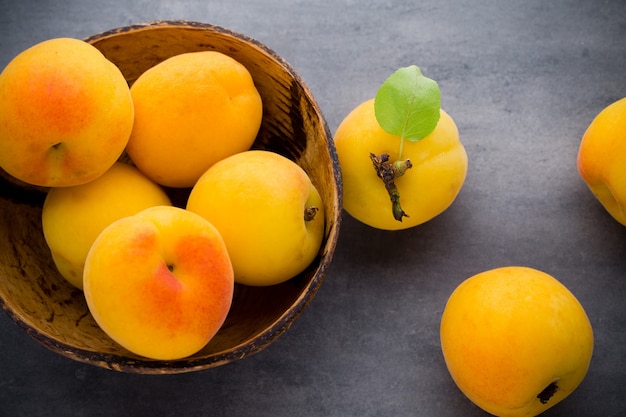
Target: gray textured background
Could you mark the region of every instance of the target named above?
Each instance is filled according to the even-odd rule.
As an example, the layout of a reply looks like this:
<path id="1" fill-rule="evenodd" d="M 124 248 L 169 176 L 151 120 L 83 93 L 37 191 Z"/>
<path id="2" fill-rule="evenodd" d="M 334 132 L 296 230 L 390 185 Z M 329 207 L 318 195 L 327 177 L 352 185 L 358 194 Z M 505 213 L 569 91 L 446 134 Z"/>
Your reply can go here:
<path id="1" fill-rule="evenodd" d="M 77 363 L 44 349 L 16 326 L 5 314 L 0 314 L 0 416 L 27 416 L 375 416 L 478 417 L 487 415 L 464 398 L 450 379 L 441 356 L 438 335 L 439 318 L 449 294 L 463 279 L 487 269 L 512 264 L 531 266 L 550 273 L 567 285 L 583 304 L 595 329 L 596 345 L 589 373 L 577 391 L 544 416 L 626 416 L 626 256 L 626 229 L 608 216 L 594 199 L 578 175 L 575 164 L 578 145 L 585 128 L 602 108 L 626 94 L 626 1 L 618 0 L 497 1 L 493 0 L 392 0 L 145 1 L 119 0 L 0 1 L 0 68 L 24 48 L 51 37 L 83 37 L 117 27 L 153 19 L 188 19 L 217 24 L 254 37 L 276 51 L 295 67 L 316 96 L 332 131 L 352 108 L 373 95 L 380 84 L 398 67 L 415 64 L 441 84 L 442 105 L 456 121 L 470 159 L 466 184 L 449 211 L 413 230 L 391 233 L 369 229 L 345 215 L 335 259 L 317 296 L 290 330 L 265 350 L 245 360 L 202 372 L 172 376 L 143 376 L 122 374 Z"/>

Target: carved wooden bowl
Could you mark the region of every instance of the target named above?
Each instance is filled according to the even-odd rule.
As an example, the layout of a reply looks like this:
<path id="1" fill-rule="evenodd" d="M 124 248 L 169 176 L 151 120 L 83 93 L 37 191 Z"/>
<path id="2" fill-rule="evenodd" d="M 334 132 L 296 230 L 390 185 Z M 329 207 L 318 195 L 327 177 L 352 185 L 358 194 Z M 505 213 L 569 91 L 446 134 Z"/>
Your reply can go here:
<path id="1" fill-rule="evenodd" d="M 49 349 L 71 359 L 118 371 L 149 374 L 183 373 L 214 367 L 244 358 L 265 348 L 287 330 L 315 295 L 322 282 L 335 250 L 341 219 L 341 182 L 337 158 L 327 124 L 311 93 L 294 69 L 274 52 L 256 40 L 217 26 L 187 21 L 155 21 L 121 28 L 92 36 L 86 39 L 118 66 L 130 84 L 145 70 L 173 55 L 191 51 L 216 50 L 230 55 L 248 68 L 263 99 L 264 117 L 260 131 L 253 147 L 278 152 L 297 162 L 310 176 L 323 197 L 326 220 L 325 236 L 318 257 L 302 274 L 284 283 L 269 287 L 251 287 L 236 285 L 232 308 L 221 330 L 200 352 L 187 358 L 171 361 L 150 360 L 133 354 L 113 342 L 98 326 L 90 314 L 82 292 L 64 281 L 55 268 L 44 239 L 41 227 L 41 212 L 46 190 L 22 185 L 0 175 L 0 304 L 12 319 L 36 340 Z"/>

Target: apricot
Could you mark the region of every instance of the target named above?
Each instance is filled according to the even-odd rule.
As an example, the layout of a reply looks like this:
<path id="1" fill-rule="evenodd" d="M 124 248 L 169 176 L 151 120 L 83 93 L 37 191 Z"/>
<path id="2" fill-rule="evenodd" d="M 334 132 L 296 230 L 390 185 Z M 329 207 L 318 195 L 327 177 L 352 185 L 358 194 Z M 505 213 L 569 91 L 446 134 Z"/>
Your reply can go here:
<path id="1" fill-rule="evenodd" d="M 228 157 L 209 168 L 192 189 L 186 208 L 209 220 L 219 230 L 225 241 L 233 264 L 236 282 L 247 285 L 260 286 L 274 285 L 288 280 L 304 270 L 313 260 L 318 253 L 324 236 L 325 215 L 320 194 L 305 171 L 294 162 L 283 156 L 269 151 L 251 150 Z"/>
<path id="2" fill-rule="evenodd" d="M 593 194 L 611 216 L 622 225 L 626 225 L 626 97 L 611 104 L 602 110 L 589 125 L 582 138 L 577 157 L 577 167 L 580 175 Z"/>
<path id="3" fill-rule="evenodd" d="M 51 187 L 69 186 L 83 184 L 100 176 L 116 162 L 128 142 L 134 119 L 134 109 L 128 85 L 119 69 L 109 61 L 93 46 L 81 40 L 69 38 L 57 38 L 42 42 L 20 53 L 6 67 L 0 75 L 0 167 L 14 177 L 24 182 L 40 186 Z"/>
<path id="4" fill-rule="evenodd" d="M 224 323 L 232 302 L 234 287 L 232 266 L 224 242 L 216 228 L 197 214 L 172 206 L 156 206 L 116 221 L 104 229 L 91 247 L 86 260 L 84 274 L 84 293 L 90 312 L 103 331 L 119 344 L 135 354 L 154 359 L 174 360 L 196 353 L 210 341 Z"/>
<path id="5" fill-rule="evenodd" d="M 416 226 L 434 218 L 450 206 L 460 191 L 465 180 L 468 162 L 464 146 L 460 141 L 457 127 L 453 120 L 444 110 L 440 111 L 440 119 L 434 131 L 424 138 L 415 142 L 405 141 L 403 155 L 412 162 L 412 168 L 395 180 L 403 209 L 409 215 L 400 222 L 394 218 L 389 194 L 373 167 L 370 153 L 390 155 L 391 160 L 397 160 L 399 137 L 385 132 L 376 120 L 373 98 L 359 105 L 346 116 L 337 129 L 334 137 L 343 180 L 343 207 L 354 218 L 372 227 L 388 230 L 398 230 Z"/>
<path id="6" fill-rule="evenodd" d="M 152 206 L 171 205 L 171 201 L 163 189 L 143 175 L 137 168 L 118 161 L 106 172 L 96 179 L 85 184 L 68 187 L 57 187 L 50 190 L 47 195 L 42 209 L 42 228 L 54 262 L 61 275 L 78 289 L 83 289 L 83 270 L 86 257 L 91 246 L 101 231 L 110 224 L 121 218 L 132 215 Z"/>
<path id="7" fill-rule="evenodd" d="M 547 273 L 528 267 L 509 266 L 485 271 L 464 280 L 450 295 L 441 318 L 441 347 L 448 370 L 460 390 L 473 402 L 487 412 L 500 417 L 530 417 L 535 416 L 561 401 L 574 391 L 586 375 L 593 351 L 593 331 L 588 318 L 581 304 L 565 286 Z"/>
<path id="8" fill-rule="evenodd" d="M 133 161 L 141 171 L 157 183 L 172 187 L 191 187 L 204 172 L 216 162 L 228 156 L 249 149 L 254 142 L 260 126 L 263 112 L 261 98 L 246 67 L 227 55 L 214 51 L 200 51 L 181 54 L 171 57 L 143 73 L 130 88 L 135 106 L 135 124 L 126 150 Z"/>

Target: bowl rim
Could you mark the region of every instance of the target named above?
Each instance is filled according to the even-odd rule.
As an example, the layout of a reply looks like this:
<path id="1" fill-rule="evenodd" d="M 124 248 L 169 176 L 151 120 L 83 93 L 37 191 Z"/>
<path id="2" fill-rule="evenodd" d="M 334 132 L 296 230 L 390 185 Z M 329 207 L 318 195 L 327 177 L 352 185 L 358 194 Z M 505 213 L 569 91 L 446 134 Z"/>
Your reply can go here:
<path id="1" fill-rule="evenodd" d="M 141 23 L 122 26 L 91 35 L 82 39 L 89 43 L 126 33 L 155 29 L 160 27 L 169 29 L 177 27 L 202 31 L 209 31 L 236 38 L 255 46 L 281 65 L 302 88 L 311 101 L 310 103 L 318 116 L 327 140 L 325 148 L 330 154 L 334 184 L 337 191 L 334 195 L 335 201 L 331 203 L 336 207 L 336 216 L 326 221 L 331 222 L 318 258 L 322 258 L 309 280 L 287 310 L 277 317 L 267 328 L 233 347 L 205 356 L 196 358 L 192 356 L 175 360 L 155 360 L 147 358 L 129 357 L 114 353 L 97 352 L 73 346 L 48 336 L 29 324 L 27 319 L 21 317 L 19 313 L 11 309 L 4 298 L 0 294 L 0 308 L 6 312 L 9 317 L 31 337 L 50 350 L 77 361 L 121 372 L 144 374 L 170 374 L 196 371 L 219 366 L 247 357 L 264 349 L 284 333 L 312 300 L 319 289 L 333 257 L 341 225 L 342 213 L 342 184 L 341 173 L 333 138 L 325 118 L 315 98 L 302 78 L 286 60 L 265 44 L 249 36 L 218 25 L 188 20 L 152 20 Z"/>

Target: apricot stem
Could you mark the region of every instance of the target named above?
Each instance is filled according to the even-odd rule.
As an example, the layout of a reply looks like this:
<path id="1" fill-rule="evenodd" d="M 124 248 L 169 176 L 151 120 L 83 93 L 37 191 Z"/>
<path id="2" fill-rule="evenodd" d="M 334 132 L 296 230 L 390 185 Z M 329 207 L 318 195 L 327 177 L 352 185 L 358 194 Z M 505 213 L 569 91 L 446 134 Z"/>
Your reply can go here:
<path id="1" fill-rule="evenodd" d="M 312 221 L 315 217 L 316 213 L 318 212 L 319 208 L 314 206 L 308 206 L 310 207 L 305 207 L 304 214 L 304 218 L 305 222 Z"/>
<path id="2" fill-rule="evenodd" d="M 405 174 L 406 171 L 412 167 L 411 160 L 397 161 L 393 163 L 389 162 L 390 155 L 385 153 L 376 156 L 374 153 L 370 153 L 370 159 L 371 159 L 378 177 L 382 180 L 389 195 L 392 205 L 392 212 L 394 219 L 401 222 L 403 217 L 410 217 L 402 208 L 400 202 L 400 195 L 395 183 L 395 179 Z"/>
<path id="3" fill-rule="evenodd" d="M 406 160 L 402 160 L 396 161 L 393 165 L 395 178 L 403 175 L 408 169 L 412 168 L 412 164 L 410 160 L 408 159 Z"/>
<path id="4" fill-rule="evenodd" d="M 540 401 L 542 404 L 546 404 L 554 394 L 558 391 L 559 387 L 558 388 L 557 381 L 559 380 L 554 380 L 556 381 L 553 381 L 540 392 L 537 396 L 537 397 Z"/>

